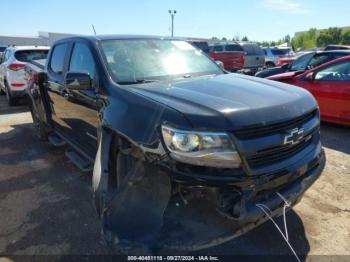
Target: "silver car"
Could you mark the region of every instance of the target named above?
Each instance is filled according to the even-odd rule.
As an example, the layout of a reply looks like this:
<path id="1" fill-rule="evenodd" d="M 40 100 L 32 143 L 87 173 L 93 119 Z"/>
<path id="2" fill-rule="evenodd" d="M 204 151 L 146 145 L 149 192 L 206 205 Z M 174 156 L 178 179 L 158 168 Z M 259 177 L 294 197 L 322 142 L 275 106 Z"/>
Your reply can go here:
<path id="1" fill-rule="evenodd" d="M 263 49 L 265 53 L 265 64 L 267 68 L 270 68 L 278 66 L 280 58 L 285 57 L 290 57 L 294 56 L 294 54 L 291 48 L 282 48 L 272 47 L 268 47 Z"/>
<path id="2" fill-rule="evenodd" d="M 265 66 L 265 55 L 264 51 L 257 43 L 251 42 L 239 42 L 242 47 L 245 53 L 245 58 L 244 69 L 248 69 L 252 71 L 253 73 L 261 69 Z"/>

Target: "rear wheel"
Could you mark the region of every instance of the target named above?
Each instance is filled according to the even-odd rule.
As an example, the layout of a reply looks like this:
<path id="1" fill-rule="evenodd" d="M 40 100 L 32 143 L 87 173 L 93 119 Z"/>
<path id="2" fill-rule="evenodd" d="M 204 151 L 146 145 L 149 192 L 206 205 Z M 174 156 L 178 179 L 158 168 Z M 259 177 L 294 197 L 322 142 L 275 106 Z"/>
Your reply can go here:
<path id="1" fill-rule="evenodd" d="M 35 130 L 35 134 L 38 138 L 40 140 L 44 141 L 48 140 L 48 134 L 46 130 L 46 128 L 44 124 L 40 119 L 37 112 L 31 104 L 30 109 L 30 110 L 32 117 Z"/>
<path id="2" fill-rule="evenodd" d="M 12 97 L 12 96 L 9 89 L 7 82 L 5 80 L 5 92 L 8 105 L 8 106 L 12 106 L 16 105 L 16 99 Z"/>
<path id="3" fill-rule="evenodd" d="M 271 68 L 275 67 L 275 64 L 271 62 L 267 62 L 266 64 L 266 68 Z"/>

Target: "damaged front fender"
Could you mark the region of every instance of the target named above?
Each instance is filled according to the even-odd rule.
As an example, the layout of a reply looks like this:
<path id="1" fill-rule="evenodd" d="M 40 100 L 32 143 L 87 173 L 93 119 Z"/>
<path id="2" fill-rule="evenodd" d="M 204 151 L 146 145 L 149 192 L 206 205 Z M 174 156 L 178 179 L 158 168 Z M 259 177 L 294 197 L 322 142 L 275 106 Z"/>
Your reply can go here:
<path id="1" fill-rule="evenodd" d="M 113 135 L 109 132 L 103 129 L 95 162 L 93 177 L 93 188 L 95 201 L 98 212 L 101 218 L 102 227 L 104 232 L 109 232 L 106 234 L 108 242 L 115 241 L 117 236 L 118 241 L 123 241 L 143 243 L 150 243 L 155 242 L 163 225 L 163 215 L 169 201 L 171 192 L 171 185 L 169 176 L 165 173 L 156 169 L 145 161 L 140 160 L 133 166 L 131 171 L 123 180 L 117 191 L 111 191 L 109 182 L 111 174 L 110 170 L 108 169 Z"/>

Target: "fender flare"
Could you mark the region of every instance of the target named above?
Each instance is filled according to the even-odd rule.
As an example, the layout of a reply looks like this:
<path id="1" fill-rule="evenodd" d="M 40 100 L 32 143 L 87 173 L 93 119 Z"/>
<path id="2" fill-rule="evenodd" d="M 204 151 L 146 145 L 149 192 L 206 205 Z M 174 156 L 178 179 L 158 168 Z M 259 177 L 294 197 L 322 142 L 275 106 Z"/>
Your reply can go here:
<path id="1" fill-rule="evenodd" d="M 108 188 L 109 166 L 110 149 L 113 137 L 113 133 L 105 128 L 101 128 L 99 143 L 98 149 L 95 160 L 94 165 L 93 171 L 92 184 L 94 200 L 97 212 L 100 218 L 102 215 L 102 211 L 105 207 L 105 201 Z"/>

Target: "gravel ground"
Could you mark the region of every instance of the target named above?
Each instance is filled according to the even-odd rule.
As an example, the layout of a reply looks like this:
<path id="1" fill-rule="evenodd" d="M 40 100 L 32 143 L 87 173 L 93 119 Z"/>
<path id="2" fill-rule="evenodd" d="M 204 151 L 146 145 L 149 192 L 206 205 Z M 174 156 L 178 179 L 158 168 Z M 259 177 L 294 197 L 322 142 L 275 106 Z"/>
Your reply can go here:
<path id="1" fill-rule="evenodd" d="M 101 239 L 99 222 L 92 203 L 91 192 L 91 175 L 83 175 L 65 158 L 63 149 L 53 147 L 47 143 L 39 142 L 34 136 L 30 114 L 23 106 L 8 108 L 2 95 L 0 102 L 0 255 L 23 255 L 44 254 L 67 255 L 75 254 L 86 255 L 112 254 Z M 298 254 L 306 261 L 350 260 L 350 128 L 325 124 L 322 124 L 322 140 L 326 151 L 327 159 L 326 169 L 320 179 L 308 190 L 303 199 L 287 216 L 290 240 Z M 272 224 L 268 222 L 241 237 L 218 247 L 198 252 L 202 254 L 230 254 L 273 255 L 290 254 L 290 250 Z"/>

